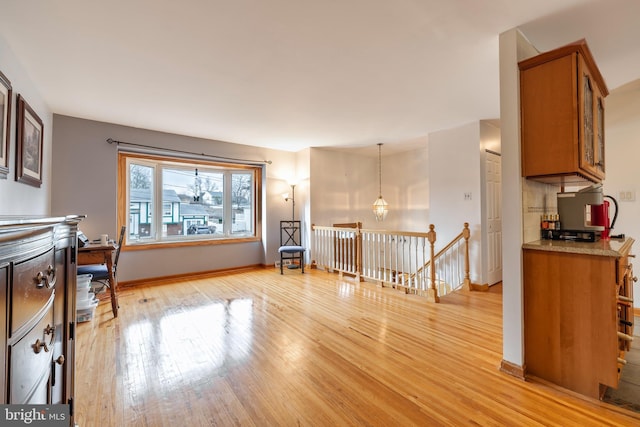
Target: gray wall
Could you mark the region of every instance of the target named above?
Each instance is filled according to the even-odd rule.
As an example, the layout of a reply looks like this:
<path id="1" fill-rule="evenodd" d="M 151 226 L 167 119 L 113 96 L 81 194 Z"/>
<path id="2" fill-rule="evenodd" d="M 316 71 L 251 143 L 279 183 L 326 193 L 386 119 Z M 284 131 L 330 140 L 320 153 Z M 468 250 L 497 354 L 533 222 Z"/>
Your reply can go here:
<path id="1" fill-rule="evenodd" d="M 11 82 L 13 90 L 9 142 L 9 173 L 5 179 L 0 179 L 0 215 L 22 216 L 35 215 L 48 215 L 50 210 L 51 169 L 50 165 L 52 141 L 52 113 L 40 95 L 38 88 L 34 86 L 23 66 L 0 35 L 0 70 Z M 38 188 L 15 181 L 16 137 L 16 98 L 18 94 L 22 96 L 43 122 L 43 184 Z"/>
<path id="2" fill-rule="evenodd" d="M 389 212 L 384 222 L 377 222 L 372 212 L 372 205 L 379 195 L 379 169 L 377 151 L 375 156 L 365 155 L 364 152 L 371 152 L 371 146 L 362 149 L 362 154 L 355 150 L 348 151 L 325 148 L 311 148 L 310 168 L 312 179 L 310 185 L 311 223 L 326 226 L 336 223 L 362 222 L 364 228 L 404 231 L 426 232 L 429 228 L 429 168 L 427 164 L 427 138 L 423 137 L 423 146 L 411 150 L 385 155 L 383 146 L 382 165 L 382 196 L 390 204 Z"/>
<path id="3" fill-rule="evenodd" d="M 91 239 L 105 233 L 115 237 L 117 233 L 117 146 L 106 142 L 107 138 L 162 148 L 171 148 L 198 153 L 207 153 L 228 157 L 258 160 L 271 160 L 273 164 L 263 167 L 264 188 L 263 197 L 263 242 L 256 242 L 126 251 L 122 252 L 118 270 L 120 280 L 127 281 L 231 268 L 259 264 L 270 264 L 275 261 L 279 242 L 279 220 L 290 217 L 290 206 L 285 203 L 281 196 L 286 186 L 284 179 L 295 167 L 296 155 L 292 153 L 177 135 L 58 115 L 53 115 L 52 192 L 51 210 L 53 215 L 83 214 L 88 216 L 80 225 L 81 230 Z"/>
<path id="4" fill-rule="evenodd" d="M 470 278 L 473 283 L 483 283 L 480 274 L 482 270 L 481 236 L 482 221 L 481 214 L 481 179 L 480 148 L 481 143 L 480 130 L 480 122 L 473 122 L 454 128 L 435 132 L 429 135 L 429 167 L 430 177 L 429 200 L 430 220 L 434 224 L 437 235 L 436 251 L 440 249 L 462 232 L 464 223 L 468 221 L 471 234 L 469 242 L 470 268 Z M 465 198 L 465 193 L 470 193 L 471 199 Z"/>

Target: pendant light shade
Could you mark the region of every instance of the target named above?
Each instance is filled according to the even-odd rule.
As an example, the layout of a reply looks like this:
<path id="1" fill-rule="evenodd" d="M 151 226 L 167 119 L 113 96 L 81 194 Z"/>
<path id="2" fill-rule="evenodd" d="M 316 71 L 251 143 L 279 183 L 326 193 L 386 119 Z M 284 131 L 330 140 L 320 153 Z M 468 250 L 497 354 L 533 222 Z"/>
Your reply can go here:
<path id="1" fill-rule="evenodd" d="M 377 200 L 373 203 L 373 210 L 375 217 L 377 221 L 382 221 L 386 218 L 388 211 L 388 203 L 384 200 L 382 196 L 379 196 Z"/>
<path id="2" fill-rule="evenodd" d="M 378 222 L 382 221 L 386 218 L 388 211 L 389 204 L 383 199 L 381 192 L 381 149 L 382 143 L 378 143 L 379 159 L 378 163 L 379 169 L 379 196 L 373 204 L 372 206 L 375 217 Z"/>

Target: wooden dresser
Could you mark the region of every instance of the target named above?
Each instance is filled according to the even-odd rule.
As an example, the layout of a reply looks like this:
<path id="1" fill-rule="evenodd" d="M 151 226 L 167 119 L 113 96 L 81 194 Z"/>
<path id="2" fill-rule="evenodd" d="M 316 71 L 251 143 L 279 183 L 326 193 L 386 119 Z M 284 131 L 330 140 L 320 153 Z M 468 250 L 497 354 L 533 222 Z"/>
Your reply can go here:
<path id="1" fill-rule="evenodd" d="M 620 376 L 625 363 L 625 352 L 629 350 L 631 344 L 630 337 L 633 333 L 633 272 L 630 253 L 634 239 L 602 241 L 589 243 L 544 240 L 523 244 L 524 295 L 525 375 L 541 378 L 582 394 L 601 399 L 607 387 L 617 388 Z"/>
<path id="2" fill-rule="evenodd" d="M 0 305 L 4 313 L 0 318 L 0 335 L 3 345 L 0 355 L 0 374 L 3 386 L 0 392 L 0 401 L 9 404 L 68 404 L 71 416 L 70 425 L 74 424 L 73 420 L 76 312 L 75 307 L 76 281 L 77 225 L 81 216 L 63 217 L 40 217 L 26 218 L 0 217 Z"/>

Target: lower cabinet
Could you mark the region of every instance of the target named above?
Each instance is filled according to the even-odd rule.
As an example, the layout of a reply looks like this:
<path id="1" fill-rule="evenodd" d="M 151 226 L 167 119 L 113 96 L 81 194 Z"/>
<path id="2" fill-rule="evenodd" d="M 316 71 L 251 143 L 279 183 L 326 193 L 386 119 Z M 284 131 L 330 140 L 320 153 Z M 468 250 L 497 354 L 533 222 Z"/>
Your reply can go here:
<path id="1" fill-rule="evenodd" d="M 629 292 L 632 288 L 633 272 L 629 259 L 633 238 L 622 242 L 601 242 L 576 244 L 558 243 L 552 251 L 546 241 L 540 248 L 528 244 L 524 244 L 523 257 L 524 285 L 525 375 L 540 378 L 587 396 L 602 398 L 607 387 L 617 388 L 624 361 L 624 355 L 631 343 L 625 337 L 632 329 L 633 317 L 623 310 L 620 301 L 633 299 Z"/>
<path id="2" fill-rule="evenodd" d="M 78 217 L 18 219 L 0 217 L 0 306 L 4 312 L 0 319 L 0 338 L 4 344 L 0 353 L 0 376 L 3 386 L 0 392 L 1 402 L 9 404 L 69 404 L 70 425 L 74 425 L 75 337 L 76 316 L 75 312 L 77 235 Z"/>

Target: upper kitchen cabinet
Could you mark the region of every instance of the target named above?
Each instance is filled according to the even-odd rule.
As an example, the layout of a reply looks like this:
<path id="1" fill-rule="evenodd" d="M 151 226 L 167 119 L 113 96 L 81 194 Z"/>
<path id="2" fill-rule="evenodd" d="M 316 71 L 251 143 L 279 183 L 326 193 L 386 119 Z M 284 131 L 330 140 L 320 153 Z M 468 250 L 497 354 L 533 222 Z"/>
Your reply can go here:
<path id="1" fill-rule="evenodd" d="M 520 76 L 522 163 L 522 175 L 530 179 L 557 184 L 575 184 L 587 181 L 599 183 L 605 178 L 604 99 L 609 92 L 584 39 L 576 42 L 519 62 Z"/>

